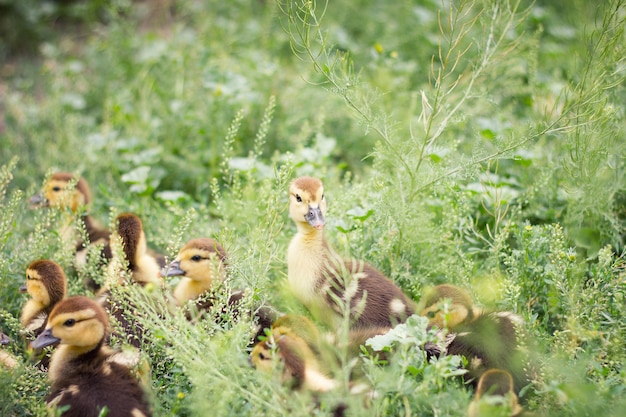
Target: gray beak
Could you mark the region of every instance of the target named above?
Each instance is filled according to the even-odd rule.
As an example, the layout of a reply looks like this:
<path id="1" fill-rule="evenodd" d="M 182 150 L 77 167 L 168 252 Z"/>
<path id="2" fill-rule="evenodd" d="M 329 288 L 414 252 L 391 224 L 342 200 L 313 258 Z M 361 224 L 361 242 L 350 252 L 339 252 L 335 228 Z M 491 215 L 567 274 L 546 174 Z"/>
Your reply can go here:
<path id="1" fill-rule="evenodd" d="M 50 328 L 46 328 L 31 344 L 32 348 L 37 349 L 43 348 L 52 345 L 61 341 L 61 339 L 57 338 L 52 335 L 52 331 Z"/>
<path id="2" fill-rule="evenodd" d="M 169 264 L 169 265 L 162 268 L 161 272 L 161 276 L 165 277 L 174 276 L 180 276 L 185 275 L 186 272 L 181 269 L 180 266 L 180 261 L 174 261 Z"/>
<path id="3" fill-rule="evenodd" d="M 46 198 L 40 193 L 33 195 L 29 200 L 29 204 L 32 206 L 47 206 L 48 202 Z"/>
<path id="4" fill-rule="evenodd" d="M 309 206 L 309 210 L 305 217 L 308 223 L 313 227 L 317 229 L 321 229 L 324 227 L 325 223 L 324 217 L 320 208 L 318 207 L 313 207 Z"/>
<path id="5" fill-rule="evenodd" d="M 10 339 L 6 334 L 2 333 L 0 333 L 0 345 L 7 345 L 9 344 L 11 340 Z"/>
<path id="6" fill-rule="evenodd" d="M 27 286 L 25 285 L 21 285 L 19 288 L 19 292 L 22 293 L 26 293 L 27 291 Z"/>

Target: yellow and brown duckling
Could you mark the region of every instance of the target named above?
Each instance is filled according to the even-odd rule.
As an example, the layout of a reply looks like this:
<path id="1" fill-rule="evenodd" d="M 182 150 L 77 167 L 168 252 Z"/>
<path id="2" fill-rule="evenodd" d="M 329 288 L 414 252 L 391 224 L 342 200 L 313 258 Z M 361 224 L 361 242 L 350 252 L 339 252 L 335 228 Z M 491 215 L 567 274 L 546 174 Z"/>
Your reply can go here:
<path id="1" fill-rule="evenodd" d="M 272 328 L 268 338 L 255 345 L 250 355 L 250 363 L 260 371 L 272 373 L 278 366 L 282 366 L 283 372 L 281 376 L 282 383 L 293 389 L 303 389 L 315 392 L 325 392 L 335 389 L 338 385 L 337 381 L 329 377 L 322 367 L 318 358 L 318 354 L 308 342 L 293 331 L 289 327 L 281 326 Z"/>
<path id="2" fill-rule="evenodd" d="M 500 369 L 487 369 L 481 376 L 478 382 L 474 398 L 468 408 L 468 417 L 492 417 L 499 416 L 514 417 L 522 415 L 523 409 L 518 402 L 518 398 L 515 392 L 513 379 L 511 375 L 508 371 Z"/>
<path id="3" fill-rule="evenodd" d="M 115 336 L 137 348 L 142 344 L 143 332 L 141 325 L 135 320 L 135 315 L 128 311 L 134 307 L 113 289 L 119 289 L 125 285 L 135 284 L 143 287 L 150 286 L 161 288 L 163 283 L 160 273 L 160 267 L 155 257 L 149 253 L 141 219 L 133 213 L 122 213 L 116 217 L 116 228 L 111 241 L 114 255 L 108 267 L 107 283 L 99 290 L 97 298 L 100 303 L 114 319 L 121 332 L 113 332 Z"/>
<path id="4" fill-rule="evenodd" d="M 35 338 L 44 330 L 50 313 L 55 306 L 57 304 L 65 298 L 67 289 L 67 281 L 66 276 L 61 266 L 51 260 L 37 260 L 30 263 L 26 270 L 26 284 L 20 287 L 20 292 L 27 293 L 30 297 L 22 308 L 20 319 L 26 339 L 30 342 Z M 39 362 L 40 366 L 47 369 L 49 357 L 40 351 L 36 351 L 32 354 Z"/>
<path id="5" fill-rule="evenodd" d="M 175 260 L 162 270 L 162 275 L 168 277 L 177 276 L 181 278 L 174 291 L 174 298 L 179 306 L 198 298 L 221 284 L 226 277 L 227 254 L 223 247 L 216 240 L 209 238 L 197 238 L 189 241 L 181 248 Z"/>
<path id="6" fill-rule="evenodd" d="M 451 329 L 463 323 L 469 323 L 481 314 L 481 310 L 474 306 L 474 301 L 467 292 L 457 286 L 449 284 L 442 284 L 434 287 L 427 291 L 422 299 L 419 301 L 417 309 L 419 314 L 428 318 L 431 326 L 436 325 L 441 329 L 446 328 Z M 446 309 L 445 300 L 449 302 Z"/>
<path id="7" fill-rule="evenodd" d="M 117 216 L 116 221 L 115 239 L 112 240 L 114 260 L 118 261 L 109 264 L 109 274 L 114 283 L 125 284 L 125 275 L 128 274 L 131 283 L 136 283 L 143 286 L 150 284 L 162 286 L 162 279 L 160 273 L 161 267 L 156 257 L 149 251 L 141 219 L 136 215 L 132 213 L 123 213 Z M 117 244 L 122 245 L 116 249 Z"/>
<path id="8" fill-rule="evenodd" d="M 186 306 L 188 302 L 193 302 L 192 307 L 201 316 L 212 311 L 216 300 L 216 292 L 223 288 L 222 284 L 226 278 L 227 254 L 224 248 L 214 239 L 203 237 L 190 240 L 180 250 L 175 260 L 171 262 L 169 266 L 163 268 L 161 274 L 165 277 L 177 276 L 182 278 L 174 290 L 174 296 L 177 306 Z M 253 338 L 254 342 L 258 341 L 265 328 L 269 328 L 273 320 L 277 317 L 277 313 L 267 306 L 264 305 L 256 308 L 252 313 L 255 324 L 255 334 Z M 235 319 L 239 315 L 240 304 L 245 296 L 245 292 L 238 290 L 231 293 L 224 311 L 216 313 L 226 315 L 229 311 Z M 188 311 L 188 319 L 193 319 L 192 311 Z"/>
<path id="9" fill-rule="evenodd" d="M 378 328 L 385 327 L 389 328 L 403 321 L 415 312 L 413 302 L 388 278 L 367 263 L 360 261 L 343 259 L 330 248 L 324 236 L 325 217 L 327 208 L 323 184 L 319 179 L 311 177 L 301 177 L 294 180 L 289 187 L 289 213 L 297 228 L 297 232 L 291 241 L 288 250 L 288 282 L 293 294 L 316 315 L 335 326 L 343 315 L 341 303 L 349 304 L 352 329 L 374 327 Z"/>
<path id="10" fill-rule="evenodd" d="M 60 234 L 67 243 L 75 247 L 77 268 L 83 266 L 86 262 L 88 247 L 95 245 L 101 245 L 100 256 L 105 263 L 111 258 L 112 254 L 109 246 L 110 234 L 109 230 L 98 223 L 93 217 L 87 213 L 92 201 L 90 189 L 85 179 L 68 172 L 56 172 L 50 176 L 44 185 L 42 191 L 30 198 L 29 203 L 34 207 L 49 207 L 67 212 L 67 217 Z M 98 284 L 91 280 L 85 284 L 92 290 L 99 288 Z M 83 241 L 83 237 L 78 230 L 85 229 L 87 242 Z M 76 216 L 80 214 L 80 225 L 75 224 Z"/>
<path id="11" fill-rule="evenodd" d="M 19 288 L 20 292 L 29 294 L 30 298 L 23 307 L 21 313 L 21 323 L 26 332 L 30 332 L 36 337 L 45 327 L 48 316 L 56 304 L 65 298 L 67 289 L 67 278 L 61 266 L 54 261 L 42 259 L 31 262 L 26 270 L 26 283 Z"/>
<path id="12" fill-rule="evenodd" d="M 11 353 L 4 350 L 3 348 L 9 344 L 11 340 L 7 335 L 0 331 L 0 365 L 5 368 L 11 369 L 15 369 L 18 365 L 18 360 Z"/>
<path id="13" fill-rule="evenodd" d="M 474 306 L 474 302 L 464 289 L 453 285 L 444 284 L 434 288 L 420 301 L 418 309 L 421 313 L 429 318 L 429 324 L 449 332 L 446 338 L 446 350 L 447 354 L 464 356 L 468 361 L 468 382 L 476 387 L 480 377 L 487 369 L 495 368 L 506 370 L 513 377 L 515 392 L 519 392 L 529 382 L 525 371 L 526 361 L 525 355 L 520 348 L 520 343 L 522 319 L 514 313 L 503 311 L 486 311 Z"/>
<path id="14" fill-rule="evenodd" d="M 66 299 L 57 305 L 50 314 L 46 328 L 33 343 L 35 348 L 42 348 L 55 343 L 60 343 L 52 356 L 48 375 L 52 385 L 47 400 L 47 406 L 54 411 L 69 406 L 62 414 L 66 417 L 94 417 L 101 416 L 104 408 L 108 410 L 107 415 L 119 417 L 138 417 L 151 415 L 150 407 L 144 390 L 127 365 L 129 360 L 121 353 L 116 353 L 105 344 L 109 331 L 109 320 L 106 312 L 95 300 L 82 296 L 74 296 Z"/>

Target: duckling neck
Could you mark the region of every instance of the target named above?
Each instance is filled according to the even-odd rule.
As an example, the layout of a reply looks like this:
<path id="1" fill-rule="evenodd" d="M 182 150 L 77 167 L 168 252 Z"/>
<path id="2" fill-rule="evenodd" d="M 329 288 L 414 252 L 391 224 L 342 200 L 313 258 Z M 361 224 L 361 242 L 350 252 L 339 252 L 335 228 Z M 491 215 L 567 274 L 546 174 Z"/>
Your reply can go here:
<path id="1" fill-rule="evenodd" d="M 154 258 L 146 254 L 137 258 L 135 264 L 134 262 L 135 267 L 132 273 L 133 280 L 144 285 L 150 283 L 157 285 L 161 285 L 160 272 L 160 268 L 158 264 Z"/>
<path id="2" fill-rule="evenodd" d="M 49 313 L 46 310 L 48 306 L 45 304 L 34 299 L 31 299 L 27 301 L 22 310 L 21 318 L 20 320 L 23 326 L 28 328 L 31 322 L 35 317 L 43 312 Z"/>
<path id="3" fill-rule="evenodd" d="M 179 305 L 181 305 L 190 300 L 196 299 L 211 289 L 211 282 L 194 280 L 185 276 L 176 287 L 174 293 L 174 297 Z"/>
<path id="4" fill-rule="evenodd" d="M 324 237 L 323 231 L 311 228 L 303 230 L 300 226 L 299 230 L 294 237 L 291 242 L 288 249 L 288 281 L 292 291 L 297 298 L 307 306 L 315 299 L 317 290 L 323 277 L 323 271 L 330 252 L 328 245 Z"/>
<path id="5" fill-rule="evenodd" d="M 79 240 L 77 231 L 76 230 L 75 219 L 74 214 L 69 210 L 65 215 L 60 227 L 58 231 L 59 235 L 64 243 L 72 246 L 76 245 L 78 240 Z"/>

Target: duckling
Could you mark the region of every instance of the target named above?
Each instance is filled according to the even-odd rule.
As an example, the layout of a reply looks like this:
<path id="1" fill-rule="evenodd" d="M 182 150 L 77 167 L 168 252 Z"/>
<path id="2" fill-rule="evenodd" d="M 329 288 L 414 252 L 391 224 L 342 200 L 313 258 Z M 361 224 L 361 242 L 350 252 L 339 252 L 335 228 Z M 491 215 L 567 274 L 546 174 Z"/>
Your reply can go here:
<path id="1" fill-rule="evenodd" d="M 475 307 L 472 299 L 464 290 L 456 286 L 445 284 L 432 289 L 420 302 L 419 307 L 421 312 L 429 317 L 429 325 L 444 329 L 450 332 L 446 337 L 446 350 L 447 354 L 464 356 L 468 361 L 468 382 L 476 386 L 480 377 L 487 369 L 494 368 L 504 369 L 511 374 L 514 382 L 515 392 L 519 392 L 529 381 L 524 369 L 526 360 L 524 354 L 520 348 L 520 331 L 522 319 L 513 313 L 509 312 L 491 312 Z M 447 311 L 441 310 L 441 302 L 444 298 L 452 301 Z"/>
<path id="2" fill-rule="evenodd" d="M 116 235 L 119 236 L 119 243 L 121 243 L 121 251 L 114 251 L 114 256 L 119 253 L 123 253 L 125 259 L 117 259 L 119 264 L 109 263 L 110 273 L 114 277 L 116 274 L 116 269 L 123 265 L 122 269 L 129 273 L 132 282 L 137 283 L 143 286 L 150 284 L 161 286 L 162 282 L 160 271 L 161 268 L 156 258 L 150 254 L 148 250 L 142 221 L 138 216 L 132 213 L 122 213 L 116 217 Z M 123 275 L 118 275 L 118 283 L 123 284 Z M 114 240 L 112 244 L 117 244 Z"/>
<path id="3" fill-rule="evenodd" d="M 270 330 L 278 328 L 286 328 L 291 330 L 295 336 L 299 337 L 316 353 L 320 353 L 321 347 L 324 343 L 328 342 L 332 343 L 334 340 L 332 338 L 325 338 L 312 320 L 305 316 L 294 314 L 284 314 L 272 322 Z"/>
<path id="4" fill-rule="evenodd" d="M 522 407 L 518 403 L 518 398 L 514 391 L 514 384 L 512 376 L 508 371 L 500 369 L 489 369 L 482 374 L 480 378 L 476 389 L 475 396 L 468 408 L 468 417 L 478 417 L 501 416 L 505 413 L 509 417 L 515 417 L 521 415 L 523 411 Z"/>
<path id="5" fill-rule="evenodd" d="M 474 306 L 474 302 L 467 292 L 461 288 L 450 284 L 442 284 L 434 287 L 426 292 L 425 296 L 418 303 L 417 310 L 421 316 L 429 317 L 429 323 L 431 326 L 435 325 L 441 329 L 446 328 L 451 329 L 463 323 L 470 322 L 481 313 L 480 309 Z M 449 309 L 443 311 L 441 302 L 447 299 L 450 301 Z"/>
<path id="6" fill-rule="evenodd" d="M 7 352 L 2 349 L 0 352 L 0 364 L 4 367 L 10 369 L 15 369 L 18 365 L 18 361 L 11 353 Z M 9 344 L 11 340 L 7 335 L 0 331 L 0 346 L 5 346 Z"/>
<path id="7" fill-rule="evenodd" d="M 215 302 L 215 293 L 226 278 L 227 254 L 223 247 L 214 239 L 203 237 L 190 240 L 182 247 L 174 261 L 167 267 L 162 269 L 161 274 L 165 277 L 178 276 L 182 277 L 174 291 L 174 296 L 177 306 L 182 306 L 194 299 L 193 307 L 200 313 L 211 311 Z M 269 307 L 264 305 L 255 309 L 253 316 L 256 327 L 256 332 L 253 338 L 253 342 L 257 342 L 263 333 L 265 328 L 269 328 L 278 314 Z M 245 295 L 244 291 L 235 291 L 230 294 L 228 302 L 228 309 L 236 316 Z M 193 315 L 189 311 L 187 317 L 191 320 Z"/>
<path id="8" fill-rule="evenodd" d="M 88 214 L 88 210 L 91 204 L 91 192 L 85 179 L 68 172 L 55 172 L 44 185 L 42 192 L 31 197 L 29 201 L 32 207 L 49 207 L 65 211 L 68 215 L 62 228 L 59 232 L 65 242 L 74 246 L 76 251 L 75 262 L 78 269 L 86 264 L 88 248 L 95 245 L 102 245 L 100 252 L 101 259 L 106 263 L 112 256 L 111 250 L 109 246 L 110 234 L 109 230 L 101 226 L 93 217 Z M 96 290 L 100 287 L 94 280 L 88 280 L 85 284 L 90 290 Z M 88 242 L 85 242 L 77 231 L 81 229 L 85 230 Z M 80 212 L 80 224 L 73 223 Z"/>
<path id="9" fill-rule="evenodd" d="M 32 333 L 36 337 L 45 327 L 48 316 L 56 304 L 65 298 L 67 287 L 67 278 L 61 266 L 52 260 L 37 260 L 30 263 L 26 270 L 26 284 L 19 287 L 21 293 L 28 293 L 31 298 L 26 302 L 21 311 L 21 323 L 25 330 Z"/>
<path id="10" fill-rule="evenodd" d="M 339 383 L 326 375 L 323 371 L 316 354 L 307 342 L 288 327 L 280 326 L 272 329 L 267 339 L 256 344 L 250 355 L 250 363 L 260 371 L 271 372 L 276 368 L 277 360 L 283 367 L 281 382 L 295 390 L 303 389 L 315 392 L 327 392 L 336 388 Z"/>
<path id="11" fill-rule="evenodd" d="M 335 328 L 343 316 L 342 304 L 349 301 L 351 329 L 374 327 L 391 327 L 403 321 L 415 312 L 413 302 L 388 278 L 367 263 L 360 261 L 343 259 L 330 248 L 324 236 L 325 216 L 327 208 L 323 184 L 319 179 L 310 177 L 301 177 L 294 180 L 289 187 L 289 213 L 297 228 L 297 232 L 290 242 L 287 255 L 288 267 L 288 283 L 294 295 L 317 316 L 319 314 Z"/>
<path id="12" fill-rule="evenodd" d="M 45 328 L 49 314 L 57 303 L 65 298 L 67 289 L 67 279 L 62 267 L 52 260 L 37 260 L 30 263 L 26 270 L 26 284 L 19 287 L 21 293 L 28 293 L 31 298 L 26 302 L 22 308 L 20 321 L 23 327 L 23 331 L 28 340 L 32 340 L 38 336 Z M 49 356 L 42 351 L 31 352 L 41 368 L 47 369 L 49 361 Z"/>
<path id="13" fill-rule="evenodd" d="M 132 314 L 128 312 L 133 306 L 129 301 L 123 299 L 123 294 L 117 293 L 112 288 L 134 283 L 143 287 L 150 285 L 161 289 L 162 283 L 159 265 L 154 257 L 148 253 L 142 221 L 139 217 L 131 213 L 122 213 L 116 217 L 116 229 L 111 241 L 114 256 L 108 266 L 107 283 L 98 291 L 97 296 L 98 301 L 112 317 L 120 330 L 112 333 L 117 337 L 139 349 L 143 338 L 143 329 Z"/>
<path id="14" fill-rule="evenodd" d="M 174 276 L 182 276 L 181 280 L 174 290 L 174 297 L 178 305 L 182 305 L 188 301 L 196 299 L 224 281 L 226 274 L 226 251 L 218 242 L 210 238 L 197 238 L 189 241 L 182 247 L 175 260 L 170 263 L 168 267 L 162 270 L 162 275 L 167 277 Z"/>
<path id="15" fill-rule="evenodd" d="M 52 385 L 46 403 L 52 413 L 68 406 L 70 407 L 62 413 L 64 417 L 97 417 L 103 414 L 119 417 L 130 417 L 151 416 L 151 410 L 144 390 L 137 379 L 133 376 L 122 353 L 117 353 L 109 348 L 105 343 L 109 330 L 109 321 L 107 313 L 96 301 L 84 296 L 74 296 L 64 300 L 56 306 L 50 314 L 47 327 L 32 344 L 36 348 L 42 348 L 55 343 L 60 344 L 53 354 L 48 375 Z"/>

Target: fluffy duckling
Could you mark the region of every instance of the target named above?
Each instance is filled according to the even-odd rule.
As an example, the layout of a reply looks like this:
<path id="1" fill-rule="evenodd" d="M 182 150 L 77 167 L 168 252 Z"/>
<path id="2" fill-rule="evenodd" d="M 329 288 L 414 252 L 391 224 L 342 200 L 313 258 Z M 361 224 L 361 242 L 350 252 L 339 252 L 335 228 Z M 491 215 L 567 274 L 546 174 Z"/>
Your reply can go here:
<path id="1" fill-rule="evenodd" d="M 467 292 L 459 287 L 449 284 L 442 284 L 434 287 L 427 292 L 418 304 L 417 309 L 420 315 L 428 317 L 430 326 L 436 325 L 441 329 L 445 328 L 452 329 L 458 325 L 470 322 L 476 317 L 480 315 L 481 311 L 474 306 L 474 302 Z M 443 300 L 449 300 L 448 310 L 444 310 Z"/>
<path id="2" fill-rule="evenodd" d="M 262 372 L 273 372 L 278 362 L 283 368 L 281 382 L 293 389 L 303 389 L 315 392 L 327 392 L 334 389 L 338 386 L 337 382 L 325 374 L 319 362 L 317 355 L 309 344 L 288 327 L 280 326 L 272 329 L 267 339 L 256 344 L 250 355 L 250 363 Z"/>
<path id="3" fill-rule="evenodd" d="M 162 270 L 162 275 L 168 277 L 180 275 L 181 279 L 176 287 L 173 295 L 178 305 L 182 305 L 191 300 L 195 300 L 224 281 L 226 274 L 226 251 L 218 242 L 210 238 L 197 238 L 189 241 L 181 248 L 175 260 Z"/>
<path id="4" fill-rule="evenodd" d="M 481 375 L 488 369 L 494 368 L 503 369 L 511 374 L 514 382 L 515 392 L 519 392 L 528 382 L 524 367 L 526 360 L 524 355 L 519 347 L 520 337 L 519 330 L 522 320 L 519 316 L 509 312 L 487 312 L 475 307 L 471 298 L 462 288 L 447 284 L 434 287 L 419 303 L 419 311 L 429 318 L 429 324 L 449 331 L 446 341 L 446 348 L 447 354 L 464 356 L 468 361 L 468 382 L 476 386 Z M 451 301 L 447 310 L 442 309 L 444 299 Z"/>
<path id="5" fill-rule="evenodd" d="M 51 313 L 46 328 L 33 343 L 34 347 L 41 348 L 56 343 L 60 344 L 53 354 L 48 375 L 52 384 L 50 393 L 47 399 L 47 406 L 54 411 L 69 406 L 63 413 L 63 417 L 96 417 L 102 415 L 104 407 L 108 410 L 107 415 L 119 417 L 138 417 L 151 415 L 150 407 L 143 389 L 128 367 L 127 360 L 122 353 L 116 353 L 104 344 L 109 331 L 109 322 L 107 314 L 97 302 L 84 296 L 75 296 L 66 299 L 57 305 Z"/>
<path id="6" fill-rule="evenodd" d="M 27 340 L 31 341 L 35 338 L 44 330 L 50 313 L 55 306 L 57 304 L 65 298 L 67 289 L 67 279 L 62 267 L 52 260 L 37 260 L 30 263 L 26 270 L 26 284 L 21 286 L 19 289 L 21 293 L 28 293 L 31 298 L 26 302 L 21 311 L 21 323 Z M 40 350 L 36 350 L 32 353 L 34 358 L 38 361 L 38 365 L 44 369 L 47 369 L 49 362 L 49 356 Z"/>
<path id="7" fill-rule="evenodd" d="M 116 221 L 117 226 L 111 242 L 114 256 L 109 265 L 108 282 L 98 293 L 97 299 L 119 325 L 120 332 L 114 332 L 115 336 L 135 347 L 140 348 L 143 337 L 143 328 L 128 311 L 129 306 L 124 310 L 123 305 L 129 303 L 115 295 L 111 288 L 122 285 L 135 284 L 143 286 L 152 285 L 160 288 L 162 284 L 159 265 L 156 259 L 148 253 L 142 221 L 139 217 L 131 213 L 124 213 L 117 216 Z M 130 282 L 126 282 L 127 277 Z M 120 245 L 119 249 L 116 245 Z"/>
<path id="8" fill-rule="evenodd" d="M 109 245 L 110 233 L 108 229 L 101 226 L 87 211 L 91 203 L 91 193 L 87 182 L 82 178 L 67 172 L 57 172 L 52 174 L 45 184 L 42 191 L 30 198 L 29 203 L 34 207 L 49 207 L 65 211 L 68 215 L 60 234 L 66 242 L 75 246 L 76 254 L 76 265 L 81 268 L 86 262 L 86 257 L 88 248 L 87 244 L 92 245 L 103 245 L 99 255 L 106 261 L 110 259 L 112 255 Z M 84 242 L 77 231 L 84 228 L 88 242 Z M 86 284 L 94 291 L 99 285 L 91 281 Z M 81 213 L 80 217 L 81 225 L 74 224 L 77 213 Z"/>
<path id="9" fill-rule="evenodd" d="M 190 240 L 182 247 L 174 261 L 167 267 L 162 269 L 161 274 L 165 277 L 180 276 L 181 280 L 174 290 L 174 296 L 177 306 L 182 306 L 191 301 L 195 301 L 194 306 L 199 313 L 211 311 L 215 301 L 215 292 L 226 278 L 227 254 L 223 247 L 214 239 L 203 237 Z M 256 323 L 256 333 L 253 339 L 257 343 L 265 328 L 269 328 L 277 315 L 272 309 L 266 306 L 261 306 L 253 312 L 253 318 Z M 246 294 L 242 291 L 235 291 L 230 295 L 227 305 L 234 315 L 238 315 L 239 305 Z M 192 319 L 190 311 L 187 318 Z"/>
<path id="10" fill-rule="evenodd" d="M 324 236 L 325 216 L 327 208 L 323 184 L 319 179 L 310 177 L 301 177 L 294 180 L 289 187 L 289 213 L 297 228 L 297 232 L 291 241 L 288 250 L 288 281 L 293 294 L 316 315 L 320 315 L 335 327 L 343 315 L 341 304 L 349 302 L 352 329 L 374 327 L 391 327 L 403 321 L 415 312 L 413 302 L 389 279 L 365 262 L 343 259 L 330 248 Z"/>
<path id="11" fill-rule="evenodd" d="M 122 265 L 122 269 L 129 273 L 132 282 L 142 285 L 152 284 L 161 286 L 162 282 L 160 271 L 161 267 L 155 257 L 150 253 L 148 249 L 142 221 L 138 216 L 132 213 L 122 213 L 116 217 L 116 234 L 119 238 L 119 243 L 121 243 L 121 251 L 114 249 L 114 256 L 121 252 L 124 256 L 124 259 L 117 259 L 118 263 L 110 263 L 110 271 L 111 275 L 115 276 L 118 268 Z M 118 276 L 118 283 L 123 284 L 123 276 Z M 118 243 L 115 239 L 112 243 L 114 245 Z"/>
<path id="12" fill-rule="evenodd" d="M 475 396 L 468 408 L 468 417 L 478 417 L 501 416 L 515 417 L 521 415 L 523 411 L 522 407 L 518 403 L 518 398 L 514 391 L 514 384 L 513 379 L 510 373 L 504 370 L 498 369 L 489 369 L 482 374 L 480 378 L 476 389 Z"/>
<path id="13" fill-rule="evenodd" d="M 18 366 L 18 362 L 16 358 L 11 354 L 7 352 L 2 349 L 0 352 L 0 364 L 4 367 L 9 369 L 13 369 Z M 7 335 L 0 331 L 0 346 L 3 347 L 9 344 L 11 340 Z"/>

